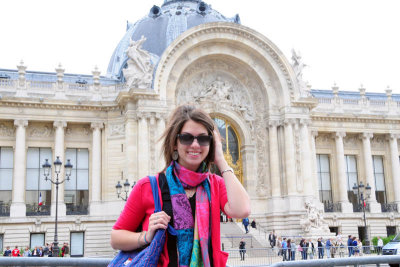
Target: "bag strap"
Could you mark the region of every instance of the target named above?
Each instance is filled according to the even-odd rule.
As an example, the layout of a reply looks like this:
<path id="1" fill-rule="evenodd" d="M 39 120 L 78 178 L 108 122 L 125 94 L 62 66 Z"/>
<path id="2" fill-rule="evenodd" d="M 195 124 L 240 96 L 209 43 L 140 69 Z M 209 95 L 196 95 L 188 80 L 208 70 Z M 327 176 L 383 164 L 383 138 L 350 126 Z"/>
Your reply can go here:
<path id="1" fill-rule="evenodd" d="M 157 180 L 155 176 L 149 176 L 150 181 L 153 195 L 154 202 L 155 208 L 154 212 L 160 212 L 161 210 L 161 206 L 158 191 L 159 193 L 158 187 Z"/>
<path id="2" fill-rule="evenodd" d="M 158 192 L 159 193 L 157 180 L 155 176 L 149 176 L 149 178 L 151 185 L 153 196 L 155 208 L 154 212 L 159 212 L 161 211 L 161 207 L 160 200 Z M 172 235 L 177 235 L 177 232 L 169 223 L 167 228 L 168 232 Z"/>

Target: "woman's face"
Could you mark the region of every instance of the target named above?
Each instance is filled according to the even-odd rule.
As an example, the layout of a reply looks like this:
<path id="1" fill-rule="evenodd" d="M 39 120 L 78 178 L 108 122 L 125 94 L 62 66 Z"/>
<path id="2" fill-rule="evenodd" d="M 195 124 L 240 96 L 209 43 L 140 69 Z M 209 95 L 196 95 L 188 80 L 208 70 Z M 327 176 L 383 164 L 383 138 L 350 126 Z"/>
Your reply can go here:
<path id="1" fill-rule="evenodd" d="M 178 137 L 175 149 L 177 150 L 179 155 L 178 162 L 180 165 L 192 171 L 196 171 L 207 156 L 210 148 L 209 145 L 204 146 L 200 146 L 198 140 L 194 139 L 190 145 L 184 145 L 180 142 Z M 205 126 L 192 120 L 186 122 L 181 130 L 180 134 L 190 134 L 197 137 L 203 135 L 208 136 L 208 132 Z"/>

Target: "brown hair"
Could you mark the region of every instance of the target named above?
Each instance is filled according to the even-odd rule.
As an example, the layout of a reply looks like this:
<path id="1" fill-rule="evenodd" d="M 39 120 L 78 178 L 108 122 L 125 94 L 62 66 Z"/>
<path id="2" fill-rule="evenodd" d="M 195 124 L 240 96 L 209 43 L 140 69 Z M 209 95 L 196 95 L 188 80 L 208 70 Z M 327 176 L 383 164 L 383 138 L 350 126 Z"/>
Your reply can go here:
<path id="1" fill-rule="evenodd" d="M 163 139 L 162 152 L 163 152 L 166 165 L 165 170 L 169 165 L 172 160 L 172 155 L 175 147 L 177 143 L 177 136 L 181 131 L 185 123 L 190 120 L 194 121 L 203 125 L 207 130 L 209 135 L 213 135 L 214 127 L 214 122 L 211 118 L 208 113 L 201 109 L 193 105 L 181 105 L 176 108 L 172 113 L 169 119 L 168 123 L 164 132 L 160 139 Z M 213 139 L 211 140 L 208 156 L 204 160 L 208 168 L 209 168 L 214 159 L 214 143 Z"/>

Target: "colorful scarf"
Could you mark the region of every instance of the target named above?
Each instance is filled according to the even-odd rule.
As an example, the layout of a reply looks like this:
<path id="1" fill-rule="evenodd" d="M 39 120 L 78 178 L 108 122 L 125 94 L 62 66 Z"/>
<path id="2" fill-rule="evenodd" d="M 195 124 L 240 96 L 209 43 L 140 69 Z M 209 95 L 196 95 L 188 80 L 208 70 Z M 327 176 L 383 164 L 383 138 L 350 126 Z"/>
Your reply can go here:
<path id="1" fill-rule="evenodd" d="M 166 176 L 170 191 L 172 205 L 173 211 L 174 227 L 177 231 L 177 243 L 179 262 L 179 266 L 184 267 L 188 266 L 192 267 L 203 266 L 210 267 L 209 249 L 210 231 L 211 207 L 210 209 L 211 198 L 210 187 L 208 178 L 209 174 L 204 163 L 202 164 L 197 172 L 191 171 L 179 165 L 174 160 L 166 170 Z M 196 187 L 196 204 L 195 219 L 193 219 L 190 203 L 183 188 L 191 188 Z"/>

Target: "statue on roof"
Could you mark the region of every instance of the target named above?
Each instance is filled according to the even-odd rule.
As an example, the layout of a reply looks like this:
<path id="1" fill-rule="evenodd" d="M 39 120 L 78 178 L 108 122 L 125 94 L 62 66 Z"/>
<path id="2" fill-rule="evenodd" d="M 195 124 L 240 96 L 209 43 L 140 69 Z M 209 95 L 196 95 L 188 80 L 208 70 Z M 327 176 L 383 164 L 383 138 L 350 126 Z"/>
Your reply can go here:
<path id="1" fill-rule="evenodd" d="M 298 81 L 300 91 L 302 96 L 309 96 L 308 88 L 308 82 L 303 79 L 303 75 L 302 71 L 307 65 L 303 63 L 302 58 L 300 53 L 295 51 L 296 50 L 292 49 L 292 66 L 296 77 L 297 83 Z"/>
<path id="2" fill-rule="evenodd" d="M 127 64 L 127 68 L 122 70 L 127 84 L 129 88 L 133 87 L 140 88 L 150 88 L 152 81 L 152 77 L 154 69 L 154 66 L 151 61 L 151 57 L 150 53 L 142 48 L 142 44 L 147 40 L 143 35 L 140 40 L 136 41 L 131 40 L 130 44 L 126 52 L 128 59 Z"/>

